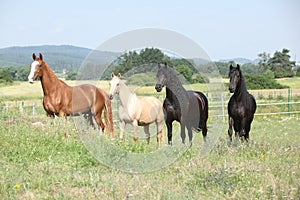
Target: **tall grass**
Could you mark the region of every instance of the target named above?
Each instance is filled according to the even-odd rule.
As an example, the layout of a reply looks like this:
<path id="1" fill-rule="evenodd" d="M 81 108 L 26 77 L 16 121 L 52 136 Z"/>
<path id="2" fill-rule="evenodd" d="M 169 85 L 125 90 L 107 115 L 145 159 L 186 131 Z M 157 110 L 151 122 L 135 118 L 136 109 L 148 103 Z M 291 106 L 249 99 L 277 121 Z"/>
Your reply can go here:
<path id="1" fill-rule="evenodd" d="M 250 142 L 246 144 L 235 140 L 231 146 L 228 142 L 225 125 L 221 136 L 212 151 L 204 157 L 199 156 L 199 147 L 194 146 L 183 154 L 178 160 L 166 168 L 151 173 L 133 174 L 127 173 L 104 166 L 89 153 L 82 143 L 71 119 L 66 120 L 62 118 L 50 119 L 40 115 L 33 117 L 12 116 L 5 120 L 0 121 L 0 199 L 126 199 L 226 199 L 230 198 L 237 199 L 300 199 L 300 137 L 299 133 L 300 123 L 300 116 L 255 117 L 250 135 Z M 129 142 L 125 145 L 115 140 L 116 145 L 124 145 L 123 148 L 128 151 L 141 151 L 141 148 L 148 149 L 147 144 L 141 139 L 137 144 Z M 42 122 L 43 126 L 33 126 L 32 123 L 37 121 Z M 195 138 L 203 137 L 199 134 L 195 134 Z M 126 140 L 132 139 L 128 134 Z"/>

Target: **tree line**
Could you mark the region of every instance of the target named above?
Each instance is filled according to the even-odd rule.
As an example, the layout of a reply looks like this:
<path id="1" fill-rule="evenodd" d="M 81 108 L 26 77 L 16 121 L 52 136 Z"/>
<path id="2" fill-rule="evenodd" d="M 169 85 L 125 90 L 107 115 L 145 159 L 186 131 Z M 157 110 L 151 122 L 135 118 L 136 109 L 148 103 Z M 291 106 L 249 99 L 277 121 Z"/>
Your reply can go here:
<path id="1" fill-rule="evenodd" d="M 155 63 L 166 63 L 176 71 L 183 81 L 190 83 L 206 83 L 209 81 L 205 76 L 206 73 L 212 73 L 215 68 L 211 67 L 214 66 L 218 69 L 219 74 L 224 77 L 228 77 L 228 66 L 231 64 L 236 64 L 232 61 L 228 62 L 208 62 L 200 65 L 200 72 L 196 69 L 194 61 L 182 58 L 172 57 L 169 56 L 159 49 L 155 48 L 146 48 L 139 51 L 130 51 L 123 54 L 116 59 L 104 72 L 101 78 L 109 80 L 111 72 L 117 73 L 126 74 L 133 70 L 133 73 L 142 73 L 147 74 L 155 71 Z M 300 68 L 296 69 L 295 61 L 290 60 L 289 50 L 284 48 L 282 51 L 276 51 L 273 56 L 265 52 L 258 54 L 259 59 L 259 63 L 249 63 L 241 65 L 241 67 L 246 79 L 249 83 L 249 89 L 277 88 L 281 88 L 274 79 L 277 78 L 300 76 Z M 5 84 L 10 84 L 14 81 L 26 81 L 30 70 L 28 66 L 22 67 L 4 67 L 0 68 L 0 83 Z M 99 66 L 95 64 L 89 63 L 88 66 L 90 72 L 83 75 L 79 74 L 75 71 L 70 71 L 66 74 L 65 78 L 69 80 L 84 79 L 95 79 L 96 77 Z"/>

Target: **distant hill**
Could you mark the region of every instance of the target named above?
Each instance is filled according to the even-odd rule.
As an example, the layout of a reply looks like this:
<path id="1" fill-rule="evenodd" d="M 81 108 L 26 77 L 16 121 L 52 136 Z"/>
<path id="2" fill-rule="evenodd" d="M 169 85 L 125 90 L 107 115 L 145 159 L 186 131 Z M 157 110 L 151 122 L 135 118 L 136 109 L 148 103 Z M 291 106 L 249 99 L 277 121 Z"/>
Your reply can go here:
<path id="1" fill-rule="evenodd" d="M 68 45 L 43 45 L 41 46 L 14 47 L 4 48 L 0 49 L 0 67 L 7 66 L 29 66 L 32 61 L 32 55 L 34 52 L 38 56 L 39 52 L 43 54 L 45 60 L 53 70 L 62 71 L 60 70 L 65 69 L 73 71 L 77 71 L 86 57 L 92 52 L 98 56 L 93 56 L 94 59 L 98 59 L 93 62 L 102 62 L 110 60 L 110 58 L 115 57 L 119 53 L 108 52 L 104 52 L 100 51 L 96 52 L 91 49 L 79 47 Z"/>
<path id="2" fill-rule="evenodd" d="M 257 62 L 254 60 L 254 61 L 249 59 L 243 58 L 233 58 L 231 59 L 220 59 L 219 62 L 227 62 L 234 61 L 236 63 L 241 64 L 253 63 Z"/>

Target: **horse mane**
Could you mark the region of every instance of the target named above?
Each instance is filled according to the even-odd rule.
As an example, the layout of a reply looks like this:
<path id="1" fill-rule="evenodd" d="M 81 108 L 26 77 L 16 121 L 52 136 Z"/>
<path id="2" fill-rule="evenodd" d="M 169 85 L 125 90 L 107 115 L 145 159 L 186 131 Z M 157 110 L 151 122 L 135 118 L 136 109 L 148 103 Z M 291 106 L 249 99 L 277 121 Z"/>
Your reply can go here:
<path id="1" fill-rule="evenodd" d="M 186 92 L 185 88 L 183 87 L 181 82 L 179 78 L 177 73 L 170 67 L 165 63 L 163 67 L 162 65 L 163 73 L 166 77 L 167 82 L 166 84 L 166 88 L 167 88 L 173 92 L 175 94 L 180 91 L 182 91 Z"/>
<path id="2" fill-rule="evenodd" d="M 42 61 L 43 68 L 45 65 L 45 68 L 44 69 L 48 72 L 49 78 L 53 80 L 57 80 L 60 84 L 62 84 L 66 86 L 70 86 L 62 80 L 57 77 L 57 76 L 50 67 L 45 61 Z"/>
<path id="3" fill-rule="evenodd" d="M 45 70 L 49 73 L 48 74 L 50 79 L 57 79 L 61 81 L 62 82 L 64 82 L 59 79 L 58 78 L 47 63 L 46 62 L 42 60 L 42 67 L 46 67 L 42 69 Z"/>
<path id="4" fill-rule="evenodd" d="M 181 82 L 176 72 L 170 67 L 165 63 L 163 67 L 162 65 L 163 71 L 163 73 L 166 77 L 167 82 L 166 83 L 166 90 L 167 98 L 171 100 L 174 104 L 175 106 L 187 111 L 187 103 L 185 102 L 189 102 L 189 99 L 188 94 L 184 87 L 183 87 Z"/>
<path id="5" fill-rule="evenodd" d="M 236 68 L 232 68 L 232 70 L 237 70 L 239 72 L 240 76 L 240 80 L 237 88 L 233 95 L 234 98 L 239 99 L 243 99 L 243 101 L 247 102 L 247 105 L 249 101 L 252 101 L 252 94 L 251 96 L 247 89 L 244 77 L 239 65 L 238 64 Z"/>
<path id="6" fill-rule="evenodd" d="M 247 87 L 246 86 L 244 77 L 242 71 L 239 69 L 238 68 L 240 75 L 240 89 L 241 87 L 242 91 L 246 91 L 247 93 Z"/>

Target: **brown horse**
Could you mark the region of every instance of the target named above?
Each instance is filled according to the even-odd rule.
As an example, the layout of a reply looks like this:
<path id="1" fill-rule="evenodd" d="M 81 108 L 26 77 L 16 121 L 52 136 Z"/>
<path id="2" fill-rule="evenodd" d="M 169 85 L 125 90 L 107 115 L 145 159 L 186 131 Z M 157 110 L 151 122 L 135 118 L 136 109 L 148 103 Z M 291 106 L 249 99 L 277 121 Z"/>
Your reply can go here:
<path id="1" fill-rule="evenodd" d="M 102 120 L 102 112 L 104 108 L 104 116 L 106 127 L 106 132 L 109 137 L 110 133 L 114 138 L 114 129 L 112 117 L 112 113 L 111 102 L 107 93 L 93 85 L 87 84 L 79 85 L 73 87 L 68 85 L 57 77 L 44 60 L 41 52 L 37 58 L 35 54 L 32 55 L 33 61 L 31 65 L 31 70 L 28 79 L 29 83 L 33 83 L 35 79 L 40 78 L 43 90 L 44 95 L 43 102 L 43 106 L 46 112 L 47 116 L 53 117 L 58 116 L 58 117 L 77 116 L 82 114 L 89 122 L 94 127 L 92 117 L 94 117 L 99 127 L 104 132 L 105 126 Z"/>

